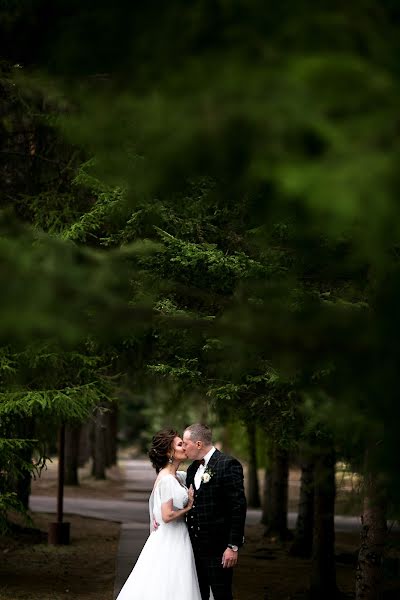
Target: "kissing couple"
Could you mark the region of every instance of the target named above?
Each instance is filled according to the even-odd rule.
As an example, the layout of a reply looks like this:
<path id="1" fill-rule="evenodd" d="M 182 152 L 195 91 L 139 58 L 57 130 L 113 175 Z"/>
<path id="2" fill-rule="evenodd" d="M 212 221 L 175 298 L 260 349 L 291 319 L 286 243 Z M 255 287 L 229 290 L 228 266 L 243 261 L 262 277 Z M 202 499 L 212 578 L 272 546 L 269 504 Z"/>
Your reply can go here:
<path id="1" fill-rule="evenodd" d="M 157 475 L 149 501 L 150 523 L 150 534 L 132 571 L 116 600 L 171 600 L 176 597 L 188 600 L 232 600 L 232 568 L 237 564 L 239 549 L 243 543 L 246 512 L 246 502 L 243 483 L 243 469 L 238 460 L 221 452 L 213 446 L 211 428 L 202 424 L 193 424 L 186 428 L 182 438 L 172 429 L 161 430 L 153 437 L 149 456 Z M 193 461 L 186 472 L 178 470 L 180 463 L 188 459 Z"/>

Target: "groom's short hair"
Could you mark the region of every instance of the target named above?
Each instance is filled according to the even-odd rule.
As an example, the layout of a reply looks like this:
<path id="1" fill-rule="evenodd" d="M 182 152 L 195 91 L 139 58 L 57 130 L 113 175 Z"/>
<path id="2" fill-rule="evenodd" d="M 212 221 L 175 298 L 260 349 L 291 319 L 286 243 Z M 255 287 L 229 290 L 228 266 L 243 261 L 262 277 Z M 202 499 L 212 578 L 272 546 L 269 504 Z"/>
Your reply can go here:
<path id="1" fill-rule="evenodd" d="M 186 431 L 190 432 L 190 438 L 193 442 L 198 441 L 202 441 L 205 446 L 208 446 L 212 444 L 212 432 L 210 428 L 206 425 L 200 423 L 196 423 L 187 427 L 185 430 Z"/>

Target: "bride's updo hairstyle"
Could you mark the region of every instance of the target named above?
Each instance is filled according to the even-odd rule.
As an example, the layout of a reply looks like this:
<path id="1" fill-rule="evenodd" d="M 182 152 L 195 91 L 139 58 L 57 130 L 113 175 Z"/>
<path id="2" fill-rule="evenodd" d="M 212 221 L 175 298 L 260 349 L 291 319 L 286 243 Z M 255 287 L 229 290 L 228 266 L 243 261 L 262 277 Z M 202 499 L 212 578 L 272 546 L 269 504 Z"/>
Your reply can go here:
<path id="1" fill-rule="evenodd" d="M 155 434 L 152 439 L 151 447 L 148 454 L 152 464 L 157 473 L 168 464 L 172 445 L 174 439 L 179 436 L 178 432 L 172 429 L 164 429 Z"/>

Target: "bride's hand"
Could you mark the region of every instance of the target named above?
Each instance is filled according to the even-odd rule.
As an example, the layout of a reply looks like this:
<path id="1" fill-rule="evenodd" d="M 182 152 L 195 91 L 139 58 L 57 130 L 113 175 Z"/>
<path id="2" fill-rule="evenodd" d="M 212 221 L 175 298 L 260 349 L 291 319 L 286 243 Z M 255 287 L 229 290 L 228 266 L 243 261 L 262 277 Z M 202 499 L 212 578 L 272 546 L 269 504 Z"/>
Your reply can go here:
<path id="1" fill-rule="evenodd" d="M 191 484 L 188 490 L 188 500 L 187 507 L 185 507 L 189 510 L 192 508 L 194 500 L 194 489 L 192 485 Z"/>

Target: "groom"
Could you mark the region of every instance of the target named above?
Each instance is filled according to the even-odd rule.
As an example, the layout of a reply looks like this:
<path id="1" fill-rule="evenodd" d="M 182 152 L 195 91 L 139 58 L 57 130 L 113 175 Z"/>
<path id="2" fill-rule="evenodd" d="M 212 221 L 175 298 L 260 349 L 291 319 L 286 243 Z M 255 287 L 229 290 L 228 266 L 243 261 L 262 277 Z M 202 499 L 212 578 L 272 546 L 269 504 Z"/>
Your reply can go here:
<path id="1" fill-rule="evenodd" d="M 246 501 L 244 493 L 242 466 L 236 459 L 222 453 L 213 446 L 211 430 L 205 425 L 194 424 L 186 428 L 183 435 L 183 447 L 188 458 L 194 461 L 187 470 L 187 487 L 192 485 L 195 490 L 194 505 L 187 515 L 187 524 L 194 553 L 202 600 L 209 600 L 210 585 L 215 600 L 232 600 L 232 568 L 236 565 L 238 558 L 238 551 L 244 540 L 244 528 L 246 513 Z"/>

